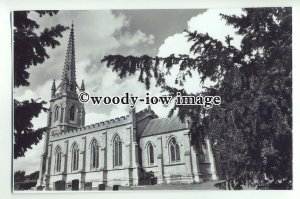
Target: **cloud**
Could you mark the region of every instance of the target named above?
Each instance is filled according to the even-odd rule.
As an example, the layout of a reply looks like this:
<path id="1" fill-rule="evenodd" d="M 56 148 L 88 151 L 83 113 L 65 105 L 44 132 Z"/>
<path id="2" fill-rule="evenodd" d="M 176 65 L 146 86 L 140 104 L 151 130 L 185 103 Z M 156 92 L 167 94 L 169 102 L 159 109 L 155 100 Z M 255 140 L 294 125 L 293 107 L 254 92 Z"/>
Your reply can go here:
<path id="1" fill-rule="evenodd" d="M 179 55 L 180 54 L 189 54 L 189 50 L 191 46 L 191 44 L 187 42 L 187 38 L 185 34 L 183 33 L 177 33 L 165 39 L 164 43 L 160 46 L 158 54 L 158 56 L 165 57 L 169 56 L 171 54 Z"/>
<path id="2" fill-rule="evenodd" d="M 59 24 L 69 26 L 73 19 L 75 26 L 75 49 L 76 59 L 77 81 L 80 86 L 81 80 L 85 80 L 86 88 L 95 95 L 117 95 L 124 86 L 116 87 L 114 85 L 123 83 L 115 73 L 105 66 L 99 61 L 107 54 L 124 54 L 124 52 L 132 54 L 138 54 L 137 50 L 142 45 L 146 46 L 154 43 L 154 36 L 151 34 L 147 34 L 139 30 L 133 32 L 125 31 L 130 27 L 130 22 L 124 14 L 120 13 L 114 13 L 109 10 L 104 10 L 100 11 L 61 11 L 56 15 L 52 17 L 48 16 L 40 17 L 33 11 L 29 16 L 35 20 L 40 24 L 40 31 L 46 27 L 50 27 Z M 31 83 L 30 87 L 23 87 L 16 89 L 15 94 L 17 98 L 29 99 L 33 97 L 39 97 L 46 101 L 50 100 L 50 90 L 53 77 L 59 83 L 61 78 L 69 34 L 69 30 L 63 33 L 63 38 L 59 38 L 61 45 L 53 49 L 47 49 L 51 59 L 46 60 L 43 64 L 29 68 L 30 76 L 29 82 Z M 104 114 L 110 114 L 111 108 L 101 107 L 95 111 Z"/>
<path id="3" fill-rule="evenodd" d="M 154 36 L 146 34 L 138 29 L 136 32 L 124 32 L 123 29 L 129 26 L 130 22 L 124 14 L 120 13 L 113 13 L 109 10 L 102 10 L 100 11 L 60 11 L 57 15 L 40 17 L 34 12 L 30 13 L 29 17 L 35 20 L 40 24 L 40 28 L 37 32 L 41 31 L 46 27 L 50 27 L 59 24 L 67 26 L 71 26 L 72 20 L 74 21 L 75 37 L 76 59 L 77 64 L 87 59 L 96 60 L 100 63 L 100 61 L 104 55 L 114 53 L 122 53 L 124 46 L 129 46 L 134 49 L 137 45 L 145 44 L 145 46 L 154 42 Z M 67 46 L 69 31 L 65 31 L 62 38 L 58 38 L 61 45 L 53 49 L 51 48 L 46 48 L 50 58 L 43 63 L 35 67 L 31 67 L 28 71 L 30 74 L 29 82 L 31 83 L 30 89 L 35 89 L 46 81 L 54 78 L 58 80 L 61 78 L 61 73 L 64 63 Z M 19 89 L 17 95 L 22 95 L 25 89 Z M 97 67 L 102 67 L 98 63 Z"/>
<path id="4" fill-rule="evenodd" d="M 220 13 L 228 15 L 236 15 L 238 16 L 244 13 L 241 9 L 233 8 L 235 9 L 210 9 L 203 13 L 191 18 L 188 23 L 188 29 L 191 31 L 197 31 L 204 34 L 208 33 L 211 37 L 220 40 L 224 45 L 225 43 L 225 37 L 228 35 L 234 38 L 234 39 L 231 44 L 237 48 L 240 48 L 240 44 L 242 37 L 242 36 L 235 34 L 236 30 L 231 26 L 226 25 L 226 21 L 223 19 L 221 19 Z"/>
<path id="5" fill-rule="evenodd" d="M 211 37 L 219 40 L 225 44 L 225 36 L 229 35 L 234 38 L 231 44 L 237 48 L 241 48 L 240 47 L 242 36 L 235 34 L 236 30 L 232 27 L 227 25 L 226 24 L 225 20 L 221 20 L 220 13 L 231 15 L 240 15 L 244 12 L 240 9 L 209 9 L 205 12 L 197 15 L 198 16 L 193 17 L 187 22 L 189 31 L 196 31 L 204 34 L 208 33 Z M 190 52 L 190 48 L 193 43 L 187 41 L 186 33 L 182 32 L 169 36 L 159 48 L 158 56 L 166 57 L 172 54 L 178 55 L 183 54 L 189 55 L 191 57 L 195 57 L 197 56 Z M 179 66 L 174 66 L 171 70 L 171 75 L 167 76 L 166 79 L 167 84 L 173 87 L 180 89 L 184 88 L 187 92 L 192 93 L 199 93 L 205 85 L 206 87 L 216 84 L 208 79 L 204 83 L 200 82 L 200 74 L 196 71 L 192 71 L 192 78 L 187 77 L 185 84 L 182 86 L 175 84 L 176 77 L 179 70 Z"/>
<path id="6" fill-rule="evenodd" d="M 142 54 L 146 54 L 152 56 L 157 56 L 158 49 L 166 38 L 173 34 L 182 32 L 183 30 L 187 28 L 187 22 L 190 18 L 199 14 L 205 11 L 204 9 L 141 9 L 143 10 L 136 9 L 131 10 L 116 10 L 112 12 L 125 14 L 130 21 L 130 28 L 128 28 L 128 31 L 133 32 L 140 30 L 145 33 L 151 35 L 155 36 L 155 41 L 151 48 L 143 48 L 138 50 L 142 50 Z"/>
<path id="7" fill-rule="evenodd" d="M 147 35 L 140 30 L 138 30 L 133 34 L 132 34 L 128 31 L 124 33 L 119 36 L 118 40 L 121 46 L 122 45 L 128 47 L 132 47 L 137 45 L 141 43 L 146 44 L 153 44 L 154 42 L 154 36 L 152 34 L 148 35 Z"/>

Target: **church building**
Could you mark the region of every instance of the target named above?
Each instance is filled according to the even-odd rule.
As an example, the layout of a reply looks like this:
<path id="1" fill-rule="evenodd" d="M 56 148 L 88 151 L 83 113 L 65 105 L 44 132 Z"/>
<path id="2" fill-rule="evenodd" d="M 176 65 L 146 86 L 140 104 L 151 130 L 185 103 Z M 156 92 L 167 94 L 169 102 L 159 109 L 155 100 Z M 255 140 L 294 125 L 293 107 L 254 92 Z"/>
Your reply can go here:
<path id="1" fill-rule="evenodd" d="M 54 80 L 51 90 L 51 97 L 47 123 L 48 127 L 40 165 L 40 175 L 37 186 L 45 186 L 47 190 L 88 190 L 97 189 L 101 186 L 111 186 L 115 185 L 128 186 L 133 186 L 150 184 L 199 183 L 204 181 L 217 179 L 214 160 L 209 140 L 206 140 L 204 145 L 199 142 L 198 146 L 190 145 L 189 121 L 181 122 L 177 117 L 167 118 L 159 118 L 150 107 L 137 112 L 133 107 L 127 115 L 90 125 L 85 126 L 85 111 L 84 104 L 78 101 L 78 94 L 86 89 L 83 80 L 80 87 L 76 80 L 74 30 L 72 23 L 61 82 L 57 87 Z"/>

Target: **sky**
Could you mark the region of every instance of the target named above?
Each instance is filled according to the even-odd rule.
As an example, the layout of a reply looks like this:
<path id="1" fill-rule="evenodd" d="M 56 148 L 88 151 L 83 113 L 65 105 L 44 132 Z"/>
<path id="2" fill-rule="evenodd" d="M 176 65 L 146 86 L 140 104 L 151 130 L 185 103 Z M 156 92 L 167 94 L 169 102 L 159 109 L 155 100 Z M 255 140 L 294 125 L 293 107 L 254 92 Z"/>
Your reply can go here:
<path id="1" fill-rule="evenodd" d="M 196 10 L 190 9 L 188 10 L 109 10 L 87 11 L 59 11 L 58 15 L 40 17 L 32 11 L 29 16 L 40 25 L 39 33 L 45 28 L 60 24 L 69 26 L 74 22 L 76 67 L 77 82 L 80 86 L 82 79 L 85 83 L 86 91 L 95 96 L 119 96 L 126 92 L 142 97 L 148 92 L 153 96 L 162 96 L 160 87 L 151 86 L 150 91 L 146 91 L 145 85 L 137 81 L 138 76 L 131 76 L 121 80 L 117 74 L 100 61 L 106 55 L 129 55 L 140 56 L 145 55 L 166 57 L 171 54 L 187 54 L 191 56 L 189 50 L 192 44 L 187 42 L 187 38 L 184 29 L 206 33 L 224 43 L 226 34 L 233 37 L 232 45 L 239 48 L 241 40 L 241 36 L 235 34 L 235 28 L 226 25 L 225 21 L 221 20 L 220 13 L 239 15 L 243 13 L 241 9 L 200 9 Z M 53 49 L 46 48 L 50 58 L 43 63 L 29 69 L 30 76 L 29 78 L 30 86 L 14 89 L 14 97 L 19 100 L 37 99 L 39 98 L 49 103 L 53 78 L 58 83 L 60 82 L 67 46 L 69 34 L 69 29 L 63 33 L 63 37 L 58 39 L 61 45 Z M 128 114 L 129 107 L 125 105 L 112 106 L 96 105 L 85 103 L 87 125 L 114 118 Z M 25 153 L 25 157 L 14 160 L 14 171 L 25 170 L 27 175 L 39 169 L 44 141 L 42 140 Z M 199 74 L 193 72 L 193 78 L 188 79 L 183 88 L 192 93 L 200 92 L 203 85 L 199 79 Z M 34 128 L 46 127 L 47 113 L 41 113 L 38 118 L 33 119 Z M 170 108 L 159 105 L 155 105 L 151 107 L 159 117 L 166 117 Z M 171 69 L 171 75 L 167 77 L 167 83 L 172 86 L 180 87 L 174 83 L 177 68 Z M 137 112 L 147 106 L 138 102 L 136 108 Z M 204 85 L 212 85 L 213 82 L 206 81 Z"/>

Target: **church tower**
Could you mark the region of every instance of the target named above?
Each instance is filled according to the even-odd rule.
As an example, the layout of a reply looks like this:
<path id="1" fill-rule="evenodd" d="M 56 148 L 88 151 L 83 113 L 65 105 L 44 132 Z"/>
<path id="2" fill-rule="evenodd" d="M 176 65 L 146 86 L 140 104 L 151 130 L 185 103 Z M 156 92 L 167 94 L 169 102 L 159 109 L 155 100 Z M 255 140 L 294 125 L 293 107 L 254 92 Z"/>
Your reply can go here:
<path id="1" fill-rule="evenodd" d="M 51 93 L 50 106 L 48 114 L 48 120 L 47 125 L 48 129 L 45 137 L 45 141 L 42 156 L 41 154 L 40 174 L 37 186 L 42 185 L 47 187 L 47 177 L 49 174 L 49 166 L 50 158 L 48 149 L 49 145 L 50 137 L 55 135 L 82 127 L 85 125 L 85 112 L 84 105 L 78 101 L 77 88 L 80 92 L 85 90 L 84 82 L 82 81 L 80 88 L 76 81 L 76 74 L 75 53 L 74 30 L 74 26 L 72 22 L 72 24 L 68 44 L 63 70 L 61 81 L 57 87 L 54 79 L 51 89 Z"/>
<path id="2" fill-rule="evenodd" d="M 76 81 L 76 74 L 75 53 L 74 30 L 74 26 L 72 23 L 69 39 L 63 70 L 62 76 L 60 84 L 56 87 L 55 79 L 53 83 L 51 90 L 50 110 L 49 115 L 49 120 L 50 134 L 54 134 L 62 132 L 66 132 L 72 130 L 85 126 L 85 114 L 84 105 L 78 101 L 77 89 L 80 91 L 84 91 L 85 88 L 83 80 L 80 88 Z"/>

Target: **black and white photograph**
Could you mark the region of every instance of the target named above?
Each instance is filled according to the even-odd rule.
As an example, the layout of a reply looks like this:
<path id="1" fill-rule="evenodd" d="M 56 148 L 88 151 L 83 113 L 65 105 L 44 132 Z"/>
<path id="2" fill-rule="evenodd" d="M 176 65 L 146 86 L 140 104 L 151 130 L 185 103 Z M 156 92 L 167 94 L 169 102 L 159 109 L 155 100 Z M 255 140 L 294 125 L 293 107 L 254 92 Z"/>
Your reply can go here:
<path id="1" fill-rule="evenodd" d="M 154 9 L 44 10 L 11 10 L 12 63 L 12 121 L 12 188 L 14 193 L 33 192 L 44 193 L 61 191 L 102 192 L 165 190 L 171 191 L 196 190 L 293 190 L 293 148 L 292 57 L 293 42 L 292 31 L 293 7 L 255 7 L 175 9 Z"/>

